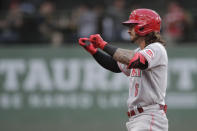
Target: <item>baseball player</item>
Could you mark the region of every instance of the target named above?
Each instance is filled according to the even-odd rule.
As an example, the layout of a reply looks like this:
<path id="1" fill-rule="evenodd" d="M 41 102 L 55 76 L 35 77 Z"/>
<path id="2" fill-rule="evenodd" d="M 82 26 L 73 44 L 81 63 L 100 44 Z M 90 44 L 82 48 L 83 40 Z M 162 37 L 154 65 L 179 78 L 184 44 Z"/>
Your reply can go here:
<path id="1" fill-rule="evenodd" d="M 137 44 L 139 48 L 132 50 L 117 48 L 109 44 L 101 38 L 100 34 L 91 35 L 90 38 L 79 38 L 79 44 L 92 54 L 95 60 L 103 67 L 113 72 L 118 73 L 123 72 L 130 80 L 129 94 L 127 102 L 128 106 L 128 114 L 129 120 L 126 124 L 128 131 L 168 131 L 168 120 L 166 116 L 167 107 L 165 104 L 165 99 L 167 83 L 167 77 L 168 59 L 165 47 L 165 43 L 161 37 L 160 32 L 161 23 L 161 19 L 159 15 L 154 11 L 149 9 L 137 9 L 132 11 L 129 17 L 128 21 L 123 22 L 123 26 L 124 25 L 128 27 L 128 32 L 130 36 L 132 42 Z M 89 40 L 90 44 L 86 44 Z M 101 51 L 97 49 L 100 47 Z"/>

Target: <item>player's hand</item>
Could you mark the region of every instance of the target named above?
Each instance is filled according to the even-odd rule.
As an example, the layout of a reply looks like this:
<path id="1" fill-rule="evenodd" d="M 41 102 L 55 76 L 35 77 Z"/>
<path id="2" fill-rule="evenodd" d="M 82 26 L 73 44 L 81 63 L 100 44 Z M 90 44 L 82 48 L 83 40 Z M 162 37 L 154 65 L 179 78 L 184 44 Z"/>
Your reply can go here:
<path id="1" fill-rule="evenodd" d="M 94 54 L 97 52 L 97 48 L 91 43 L 87 44 L 88 41 L 89 43 L 89 39 L 87 38 L 80 38 L 79 41 L 80 46 L 85 47 L 83 48 L 87 50 L 85 51 L 87 51 L 91 54 L 93 55 Z"/>
<path id="2" fill-rule="evenodd" d="M 103 40 L 101 36 L 99 35 L 101 34 L 93 34 L 95 35 L 91 35 L 89 39 L 89 41 L 95 45 L 95 47 L 100 48 L 103 50 L 104 48 L 107 44 L 107 42 Z"/>

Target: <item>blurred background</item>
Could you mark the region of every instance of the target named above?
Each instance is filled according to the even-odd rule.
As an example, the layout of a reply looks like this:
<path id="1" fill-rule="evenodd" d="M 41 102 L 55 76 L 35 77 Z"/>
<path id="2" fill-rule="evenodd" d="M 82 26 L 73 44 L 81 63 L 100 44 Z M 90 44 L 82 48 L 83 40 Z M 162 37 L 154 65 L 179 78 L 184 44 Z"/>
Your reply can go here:
<path id="1" fill-rule="evenodd" d="M 196 123 L 197 119 L 197 44 L 197 5 L 195 0 L 135 0 L 48 0 L 0 0 L 0 131 L 78 131 L 76 130 L 85 131 L 126 131 L 125 124 L 128 120 L 126 113 L 127 111 L 126 101 L 128 93 L 128 88 L 129 80 L 122 74 L 114 74 L 105 70 L 97 64 L 87 52 L 78 45 L 78 38 L 83 37 L 88 37 L 92 34 L 99 33 L 107 42 L 122 48 L 133 49 L 137 47 L 130 42 L 127 30 L 120 22 L 127 20 L 131 11 L 137 8 L 149 8 L 158 12 L 162 19 L 162 34 L 167 43 L 167 49 L 169 58 L 168 85 L 166 101 L 169 107 L 167 114 L 169 121 L 169 131 L 196 131 L 197 127 Z"/>

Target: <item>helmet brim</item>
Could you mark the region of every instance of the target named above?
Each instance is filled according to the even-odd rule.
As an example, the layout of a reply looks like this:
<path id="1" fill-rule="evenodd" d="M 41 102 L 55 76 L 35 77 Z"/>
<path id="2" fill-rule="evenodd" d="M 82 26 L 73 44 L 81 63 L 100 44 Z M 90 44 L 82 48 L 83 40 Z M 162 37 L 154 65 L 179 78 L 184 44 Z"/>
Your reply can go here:
<path id="1" fill-rule="evenodd" d="M 130 26 L 132 24 L 138 24 L 140 22 L 136 20 L 128 20 L 124 22 L 121 23 L 126 26 Z"/>

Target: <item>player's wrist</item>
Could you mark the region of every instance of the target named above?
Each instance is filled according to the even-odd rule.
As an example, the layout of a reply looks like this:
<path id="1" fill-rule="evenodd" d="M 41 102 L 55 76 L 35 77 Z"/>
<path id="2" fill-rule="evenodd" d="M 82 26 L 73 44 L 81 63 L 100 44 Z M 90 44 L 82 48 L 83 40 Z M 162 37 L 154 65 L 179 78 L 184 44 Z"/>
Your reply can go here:
<path id="1" fill-rule="evenodd" d="M 105 47 L 108 43 L 106 41 L 102 41 L 99 45 L 100 45 L 99 48 L 103 50 L 104 50 Z"/>
<path id="2" fill-rule="evenodd" d="M 109 55 L 113 57 L 113 56 L 118 48 L 113 46 L 109 44 L 106 44 L 103 49 L 103 51 L 104 51 L 109 54 Z"/>

